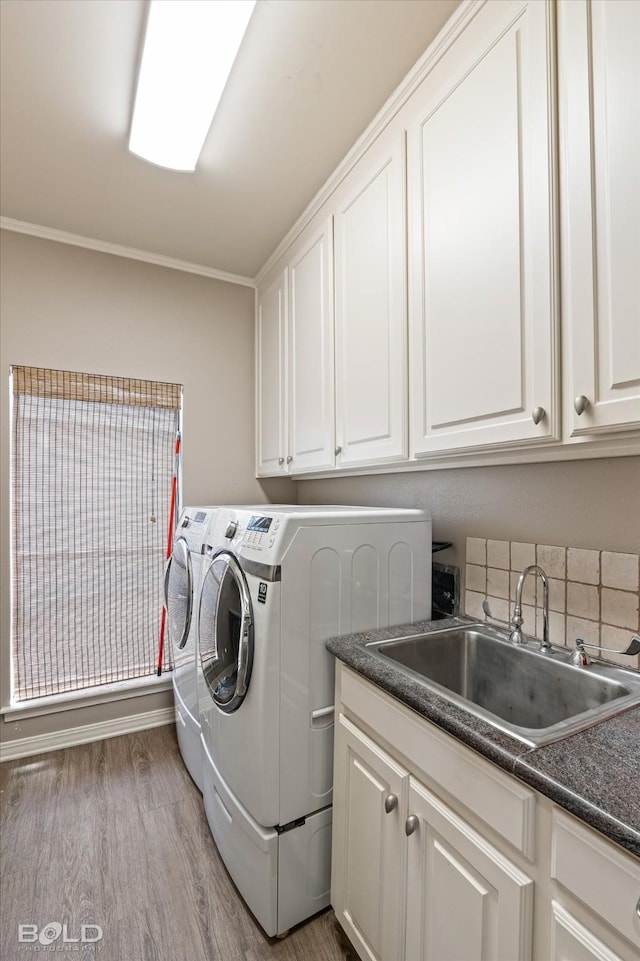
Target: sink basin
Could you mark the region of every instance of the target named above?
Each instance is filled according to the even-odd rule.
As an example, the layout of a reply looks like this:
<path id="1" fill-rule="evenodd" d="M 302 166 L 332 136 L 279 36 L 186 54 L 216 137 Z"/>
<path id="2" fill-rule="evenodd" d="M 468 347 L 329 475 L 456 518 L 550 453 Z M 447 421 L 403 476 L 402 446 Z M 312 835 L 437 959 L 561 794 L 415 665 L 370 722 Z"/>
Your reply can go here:
<path id="1" fill-rule="evenodd" d="M 570 651 L 554 647 L 552 656 L 540 654 L 533 638 L 526 647 L 509 644 L 507 633 L 488 625 L 470 624 L 400 638 L 364 643 L 365 649 L 375 657 L 393 662 L 394 666 L 441 695 L 531 746 L 538 746 L 584 729 L 635 704 L 640 704 L 640 675 L 631 671 L 597 662 L 586 668 L 573 666 L 569 661 Z"/>

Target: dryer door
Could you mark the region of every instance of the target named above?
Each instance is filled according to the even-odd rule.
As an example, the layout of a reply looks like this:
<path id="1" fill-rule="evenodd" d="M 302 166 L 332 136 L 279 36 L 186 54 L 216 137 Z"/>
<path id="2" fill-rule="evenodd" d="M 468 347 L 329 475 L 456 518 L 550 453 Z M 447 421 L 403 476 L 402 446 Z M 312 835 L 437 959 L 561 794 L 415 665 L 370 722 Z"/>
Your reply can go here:
<path id="1" fill-rule="evenodd" d="M 252 607 L 248 586 L 240 564 L 232 553 L 223 550 L 214 555 L 203 579 L 200 601 L 199 626 L 199 654 L 204 679 L 210 694 L 217 706 L 226 713 L 231 713 L 239 707 L 247 693 L 253 661 L 254 639 Z"/>
<path id="2" fill-rule="evenodd" d="M 193 608 L 193 582 L 191 558 L 187 543 L 184 538 L 178 538 L 175 543 L 171 557 L 165 573 L 165 604 L 167 615 L 169 636 L 176 650 L 182 650 L 188 640 Z"/>

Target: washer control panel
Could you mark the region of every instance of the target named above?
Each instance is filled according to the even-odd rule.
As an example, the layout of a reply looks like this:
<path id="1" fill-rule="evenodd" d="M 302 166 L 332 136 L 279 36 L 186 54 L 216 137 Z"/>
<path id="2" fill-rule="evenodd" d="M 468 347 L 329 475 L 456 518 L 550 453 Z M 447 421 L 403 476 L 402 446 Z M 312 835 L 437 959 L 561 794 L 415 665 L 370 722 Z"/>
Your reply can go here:
<path id="1" fill-rule="evenodd" d="M 190 550 L 199 552 L 205 537 L 214 510 L 208 510 L 188 507 L 183 509 L 177 528 L 174 535 L 177 540 L 181 536 L 187 543 Z"/>
<path id="2" fill-rule="evenodd" d="M 242 533 L 242 537 L 240 546 L 249 550 L 249 552 L 255 551 L 260 552 L 267 550 L 274 546 L 281 519 L 263 515 L 254 515 L 250 517 L 245 530 Z"/>

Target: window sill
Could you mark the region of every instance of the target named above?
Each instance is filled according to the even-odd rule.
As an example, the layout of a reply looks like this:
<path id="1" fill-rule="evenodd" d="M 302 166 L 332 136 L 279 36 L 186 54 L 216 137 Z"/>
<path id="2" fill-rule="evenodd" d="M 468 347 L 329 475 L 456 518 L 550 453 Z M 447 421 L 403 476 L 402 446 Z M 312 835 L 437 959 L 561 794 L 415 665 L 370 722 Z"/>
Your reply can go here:
<path id="1" fill-rule="evenodd" d="M 67 711 L 170 690 L 172 686 L 172 672 L 164 672 L 161 677 L 153 676 L 114 683 L 80 691 L 48 696 L 19 702 L 0 709 L 0 713 L 7 722 Z"/>

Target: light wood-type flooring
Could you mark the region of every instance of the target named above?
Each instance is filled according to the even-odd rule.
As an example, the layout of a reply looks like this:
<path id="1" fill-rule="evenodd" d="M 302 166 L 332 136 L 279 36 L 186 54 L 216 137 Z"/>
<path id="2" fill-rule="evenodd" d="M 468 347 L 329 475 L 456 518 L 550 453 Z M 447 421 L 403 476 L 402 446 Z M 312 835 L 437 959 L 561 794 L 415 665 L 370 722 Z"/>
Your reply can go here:
<path id="1" fill-rule="evenodd" d="M 29 961 L 41 956 L 99 961 L 348 961 L 358 961 L 330 910 L 297 927 L 285 939 L 267 939 L 236 890 L 216 850 L 203 811 L 201 797 L 183 765 L 172 725 L 0 765 L 1 843 L 1 961 Z M 40 931 L 48 922 L 66 923 L 68 937 L 80 937 L 80 924 L 98 924 L 104 937 L 93 946 L 68 943 L 64 950 L 59 937 L 49 949 L 17 941 L 19 924 L 35 924 Z"/>

